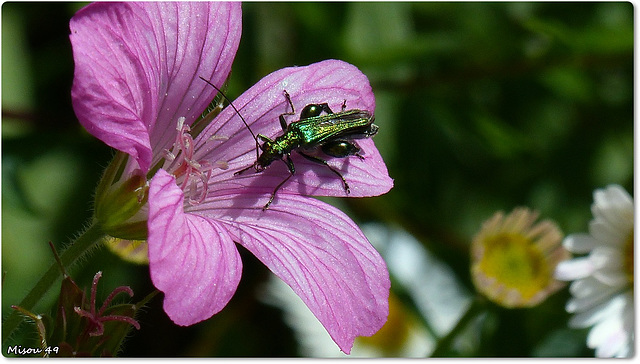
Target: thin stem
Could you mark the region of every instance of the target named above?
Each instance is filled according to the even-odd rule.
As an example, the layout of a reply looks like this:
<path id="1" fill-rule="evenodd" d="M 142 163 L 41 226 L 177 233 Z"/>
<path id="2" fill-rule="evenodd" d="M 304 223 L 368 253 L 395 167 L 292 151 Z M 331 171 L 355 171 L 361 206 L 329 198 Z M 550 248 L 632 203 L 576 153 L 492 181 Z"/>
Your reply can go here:
<path id="1" fill-rule="evenodd" d="M 100 242 L 105 235 L 101 228 L 94 222 L 71 244 L 64 251 L 60 256 L 60 261 L 63 267 L 68 268 L 71 266 Z M 32 311 L 34 307 L 53 285 L 62 273 L 61 268 L 58 262 L 54 262 L 23 300 L 22 300 L 18 306 L 27 311 Z M 3 344 L 24 319 L 15 309 L 3 323 L 2 338 Z"/>
<path id="2" fill-rule="evenodd" d="M 467 327 L 471 320 L 475 318 L 485 305 L 485 301 L 481 296 L 476 296 L 463 316 L 459 320 L 455 327 L 446 335 L 438 340 L 434 349 L 430 356 L 431 357 L 442 357 L 447 351 L 456 337 Z"/>

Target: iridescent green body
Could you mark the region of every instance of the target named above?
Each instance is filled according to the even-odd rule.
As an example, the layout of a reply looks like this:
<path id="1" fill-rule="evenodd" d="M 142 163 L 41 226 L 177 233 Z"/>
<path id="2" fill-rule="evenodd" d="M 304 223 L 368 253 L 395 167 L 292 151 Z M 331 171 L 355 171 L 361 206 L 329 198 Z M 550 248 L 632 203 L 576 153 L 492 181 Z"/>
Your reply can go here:
<path id="1" fill-rule="evenodd" d="M 235 173 L 240 174 L 253 167 L 256 172 L 261 172 L 275 160 L 281 160 L 286 164 L 290 174 L 280 183 L 276 186 L 269 200 L 262 210 L 266 210 L 272 202 L 277 192 L 284 183 L 295 174 L 295 166 L 290 156 L 293 151 L 297 152 L 308 160 L 324 165 L 341 178 L 346 194 L 350 192 L 348 184 L 341 173 L 321 158 L 305 153 L 305 151 L 313 151 L 319 148 L 327 155 L 340 158 L 354 156 L 364 159 L 359 153 L 361 149 L 351 141 L 355 139 L 369 138 L 377 134 L 378 128 L 374 123 L 375 117 L 369 111 L 357 109 L 346 110 L 346 100 L 343 104 L 341 112 L 335 113 L 331 110 L 327 103 L 319 104 L 308 104 L 302 111 L 299 120 L 287 124 L 284 115 L 295 115 L 295 110 L 289 94 L 284 90 L 285 97 L 292 108 L 291 112 L 281 114 L 279 118 L 283 134 L 272 139 L 259 133 L 255 138 L 258 148 L 262 151 L 252 165 Z M 264 142 L 259 145 L 258 140 Z"/>
<path id="2" fill-rule="evenodd" d="M 377 132 L 377 126 L 373 125 L 374 117 L 368 111 L 353 109 L 336 113 L 328 113 L 325 115 L 314 116 L 305 118 L 303 117 L 298 121 L 288 125 L 287 130 L 298 130 L 303 136 L 304 143 L 301 146 L 308 144 L 320 144 L 324 142 L 345 136 L 351 139 L 358 138 L 369 137 Z M 323 104 L 329 110 L 327 104 Z"/>
<path id="3" fill-rule="evenodd" d="M 280 118 L 284 133 L 273 140 L 260 134 L 256 137 L 264 142 L 260 147 L 262 153 L 253 166 L 259 172 L 276 160 L 282 160 L 290 155 L 292 151 L 300 148 L 310 150 L 320 146 L 326 154 L 336 157 L 346 157 L 350 155 L 357 155 L 359 148 L 349 142 L 350 140 L 371 137 L 377 133 L 378 128 L 373 122 L 375 118 L 368 111 L 355 109 L 334 113 L 329 108 L 327 104 L 312 104 L 306 106 L 301 115 L 301 119 L 287 125 L 282 114 Z M 305 117 L 305 110 L 316 108 L 320 111 L 328 111 L 323 115 Z M 331 153 L 331 148 L 336 146 L 339 141 L 348 153 Z M 291 174 L 296 173 L 292 163 L 286 161 Z"/>

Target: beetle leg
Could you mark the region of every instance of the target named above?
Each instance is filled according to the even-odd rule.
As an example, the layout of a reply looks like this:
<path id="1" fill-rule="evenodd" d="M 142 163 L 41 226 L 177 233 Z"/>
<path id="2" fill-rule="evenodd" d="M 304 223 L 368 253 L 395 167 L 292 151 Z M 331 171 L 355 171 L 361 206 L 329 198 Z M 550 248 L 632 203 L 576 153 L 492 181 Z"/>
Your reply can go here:
<path id="1" fill-rule="evenodd" d="M 298 151 L 298 153 L 307 159 L 313 162 L 325 165 L 328 168 L 334 173 L 341 178 L 342 181 L 344 185 L 345 192 L 348 194 L 350 193 L 350 189 L 348 184 L 342 174 L 337 170 L 328 164 L 327 161 L 317 157 L 309 155 L 305 153 Z"/>
<path id="2" fill-rule="evenodd" d="M 282 130 L 286 132 L 287 128 L 287 123 L 284 117 L 284 115 L 295 115 L 295 109 L 290 96 L 288 92 L 284 89 L 284 94 L 286 99 L 291 107 L 292 111 L 290 112 L 286 112 L 280 115 L 279 118 Z"/>
<path id="3" fill-rule="evenodd" d="M 273 201 L 277 192 L 295 173 L 295 167 L 290 157 L 287 153 L 286 158 L 286 162 L 283 158 L 282 160 L 287 166 L 288 169 L 290 173 L 286 178 L 277 185 L 271 195 L 269 200 L 262 209 L 264 211 L 268 209 L 270 205 Z"/>

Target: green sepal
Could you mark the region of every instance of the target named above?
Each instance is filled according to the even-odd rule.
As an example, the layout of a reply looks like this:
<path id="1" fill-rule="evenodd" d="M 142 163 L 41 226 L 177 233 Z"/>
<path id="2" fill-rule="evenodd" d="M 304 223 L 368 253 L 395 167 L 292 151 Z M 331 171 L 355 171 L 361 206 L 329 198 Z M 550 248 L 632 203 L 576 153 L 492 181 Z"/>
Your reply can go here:
<path id="1" fill-rule="evenodd" d="M 95 219 L 105 233 L 118 238 L 139 240 L 146 239 L 147 233 L 146 221 L 147 217 L 142 208 L 147 204 L 148 193 L 147 178 L 139 171 L 134 171 L 130 176 L 123 176 L 129 157 L 126 153 L 117 152 L 114 158 L 105 170 L 96 190 L 95 197 Z"/>
<path id="2" fill-rule="evenodd" d="M 105 195 L 110 187 L 114 183 L 119 179 L 123 172 L 129 157 L 128 154 L 121 152 L 117 152 L 114 158 L 107 167 L 104 172 L 102 176 L 96 189 L 96 201 L 100 200 L 104 200 Z"/>
<path id="3" fill-rule="evenodd" d="M 119 225 L 113 226 L 110 230 L 106 230 L 110 237 L 127 240 L 146 240 L 148 231 L 147 226 L 147 221 L 145 220 L 143 221 L 125 222 Z"/>

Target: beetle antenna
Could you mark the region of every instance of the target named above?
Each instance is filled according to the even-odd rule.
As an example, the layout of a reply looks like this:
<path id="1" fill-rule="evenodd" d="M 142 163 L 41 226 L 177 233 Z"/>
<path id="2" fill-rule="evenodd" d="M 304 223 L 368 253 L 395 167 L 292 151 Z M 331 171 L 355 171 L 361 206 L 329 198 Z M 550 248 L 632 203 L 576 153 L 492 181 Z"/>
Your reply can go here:
<path id="1" fill-rule="evenodd" d="M 201 79 L 211 86 L 219 93 L 223 96 L 223 97 L 235 111 L 241 119 L 247 128 L 250 132 L 256 143 L 256 153 L 258 157 L 259 155 L 258 149 L 260 149 L 260 145 L 259 145 L 257 137 L 251 129 L 246 121 L 239 112 L 237 108 L 235 107 L 231 101 L 222 91 L 222 90 L 217 87 L 208 80 L 204 78 L 201 76 L 198 77 Z"/>

